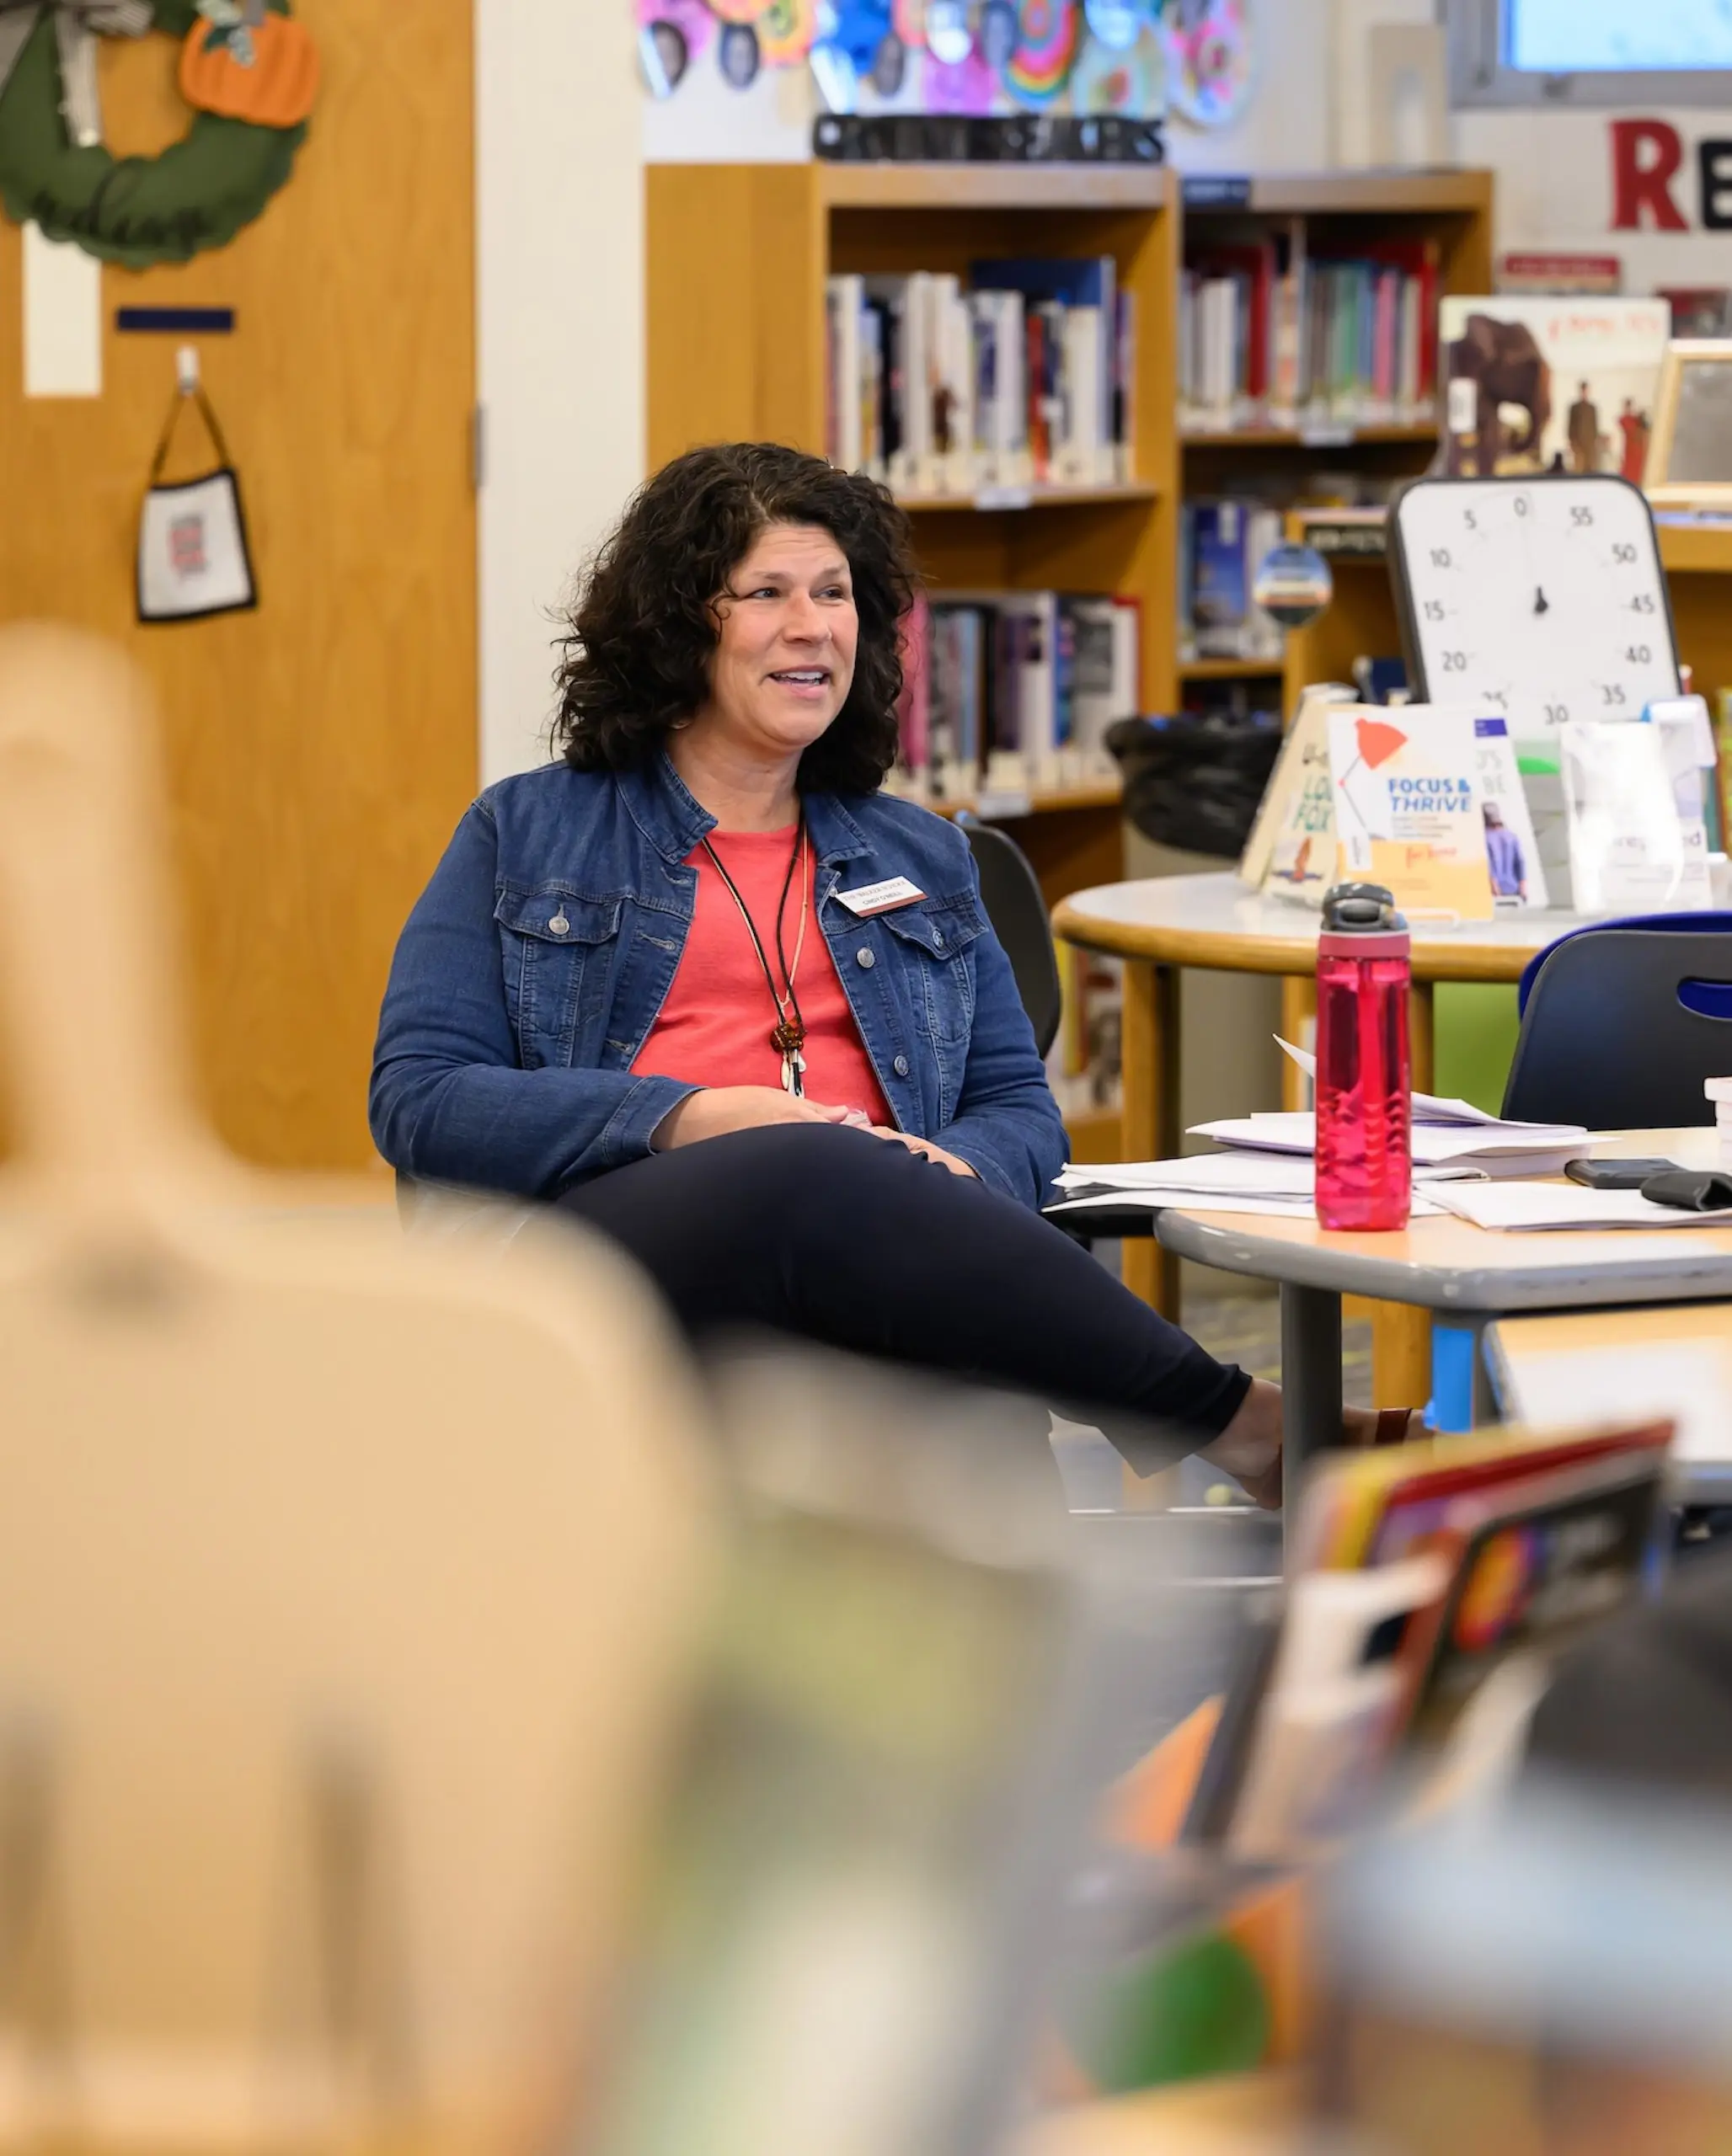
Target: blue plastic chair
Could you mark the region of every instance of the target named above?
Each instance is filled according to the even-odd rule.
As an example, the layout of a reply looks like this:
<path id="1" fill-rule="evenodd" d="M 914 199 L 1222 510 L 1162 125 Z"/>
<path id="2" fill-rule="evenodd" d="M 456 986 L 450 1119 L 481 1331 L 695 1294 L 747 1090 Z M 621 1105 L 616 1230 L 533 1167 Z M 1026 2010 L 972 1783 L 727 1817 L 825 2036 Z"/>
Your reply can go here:
<path id="1" fill-rule="evenodd" d="M 1518 990 L 1518 1016 L 1525 1016 L 1534 980 L 1550 954 L 1576 937 L 1610 929 L 1637 931 L 1695 931 L 1725 934 L 1732 931 L 1732 913 L 1715 911 L 1692 911 L 1649 916 L 1608 919 L 1571 930 L 1542 949 L 1528 963 L 1521 977 Z"/>
<path id="2" fill-rule="evenodd" d="M 1562 940 L 1544 956 L 1523 1018 L 1505 1094 L 1503 1114 L 1510 1119 L 1577 1123 L 1592 1130 L 1691 1126 L 1713 1123 L 1713 1105 L 1704 1097 L 1704 1081 L 1732 1075 L 1732 932 L 1699 933 L 1705 915 L 1691 915 L 1687 931 L 1674 919 L 1648 926 L 1611 923 Z"/>

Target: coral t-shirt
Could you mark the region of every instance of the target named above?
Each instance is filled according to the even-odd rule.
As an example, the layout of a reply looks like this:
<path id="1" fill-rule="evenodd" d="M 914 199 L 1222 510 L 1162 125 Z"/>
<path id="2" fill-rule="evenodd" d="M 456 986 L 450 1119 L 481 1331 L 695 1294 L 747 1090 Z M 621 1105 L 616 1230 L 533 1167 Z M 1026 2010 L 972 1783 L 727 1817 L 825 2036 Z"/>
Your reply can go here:
<path id="1" fill-rule="evenodd" d="M 740 910 L 701 843 L 687 858 L 698 877 L 693 917 L 683 952 L 663 1006 L 632 1066 L 634 1073 L 666 1076 L 704 1087 L 781 1086 L 783 1062 L 770 1038 L 780 1017 Z M 807 846 L 805 899 L 808 910 L 802 955 L 794 958 L 800 931 L 802 894 L 798 874 L 788 888 L 782 937 L 805 1029 L 804 1091 L 813 1102 L 859 1110 L 878 1126 L 894 1123 L 815 915 L 813 896 L 815 863 Z M 778 988 L 783 978 L 776 947 L 776 918 L 796 834 L 791 826 L 780 833 L 711 833 L 710 841 L 751 915 Z"/>

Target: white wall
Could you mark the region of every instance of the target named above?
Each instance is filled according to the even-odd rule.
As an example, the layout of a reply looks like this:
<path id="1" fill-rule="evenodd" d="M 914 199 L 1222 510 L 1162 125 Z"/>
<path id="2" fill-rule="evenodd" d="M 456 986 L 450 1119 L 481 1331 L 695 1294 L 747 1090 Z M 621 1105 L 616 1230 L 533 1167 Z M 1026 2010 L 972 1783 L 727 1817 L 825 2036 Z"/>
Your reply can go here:
<path id="1" fill-rule="evenodd" d="M 1498 244 L 1500 250 L 1554 248 L 1618 255 L 1623 263 L 1625 290 L 1640 295 L 1660 286 L 1732 286 L 1732 234 L 1704 231 L 1700 225 L 1695 146 L 1702 139 L 1732 137 L 1732 115 L 1701 109 L 1687 112 L 1633 105 L 1619 111 L 1464 112 L 1454 122 L 1456 152 L 1464 163 L 1489 165 L 1498 173 Z M 1671 192 L 1692 229 L 1685 232 L 1614 231 L 1611 122 L 1620 117 L 1667 120 L 1678 129 L 1687 157 Z"/>
<path id="2" fill-rule="evenodd" d="M 481 768 L 486 781 L 542 760 L 551 701 L 553 610 L 584 552 L 602 536 L 642 474 L 644 410 L 641 102 L 628 0 L 476 0 L 478 369 L 486 435 L 485 478 L 479 500 Z"/>
<path id="3" fill-rule="evenodd" d="M 814 106 L 806 70 L 766 71 L 746 95 L 728 88 L 710 61 L 696 67 L 673 99 L 659 104 L 645 95 L 637 68 L 629 0 L 476 0 L 479 395 L 485 415 L 485 477 L 479 503 L 481 767 L 485 781 L 541 760 L 551 702 L 553 613 L 578 565 L 644 475 L 643 166 L 646 161 L 780 160 L 807 156 Z M 1174 163 L 1192 169 L 1307 168 L 1323 163 L 1327 145 L 1328 0 L 1264 0 L 1259 87 L 1243 124 L 1216 136 L 1173 124 L 1168 133 Z"/>

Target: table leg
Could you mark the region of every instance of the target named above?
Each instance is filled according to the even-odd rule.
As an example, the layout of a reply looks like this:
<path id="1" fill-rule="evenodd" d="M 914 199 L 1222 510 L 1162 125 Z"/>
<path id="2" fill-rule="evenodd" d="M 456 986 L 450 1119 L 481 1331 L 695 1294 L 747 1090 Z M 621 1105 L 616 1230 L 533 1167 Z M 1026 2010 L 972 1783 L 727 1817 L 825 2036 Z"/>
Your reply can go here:
<path id="1" fill-rule="evenodd" d="M 1466 1433 L 1497 1421 L 1499 1412 L 1484 1353 L 1484 1331 L 1489 1321 L 1483 1313 L 1437 1317 L 1432 1321 L 1432 1400 L 1436 1428 L 1447 1433 Z"/>
<path id="2" fill-rule="evenodd" d="M 1431 1397 L 1431 1350 L 1430 1320 L 1426 1313 L 1408 1305 L 1377 1302 L 1368 1305 L 1372 1328 L 1373 1403 L 1380 1406 L 1420 1407 Z M 1411 989 L 1409 1011 L 1410 1054 L 1413 1086 L 1415 1091 L 1431 1091 L 1435 1087 L 1434 985 L 1429 982 L 1415 982 Z"/>
<path id="3" fill-rule="evenodd" d="M 1179 1092 L 1179 976 L 1175 967 L 1129 959 L 1125 962 L 1122 1043 L 1123 1158 L 1129 1161 L 1175 1158 L 1180 1145 Z M 1125 1285 L 1175 1323 L 1179 1318 L 1179 1261 L 1151 1238 L 1128 1239 L 1123 1246 Z"/>
<path id="4" fill-rule="evenodd" d="M 1435 1083 L 1434 983 L 1417 980 L 1411 986 L 1409 998 L 1409 1040 L 1413 1086 L 1416 1091 L 1432 1091 Z"/>
<path id="5" fill-rule="evenodd" d="M 1324 1289 L 1283 1283 L 1280 1290 L 1281 1369 L 1285 1438 L 1284 1485 L 1289 1501 L 1296 1498 L 1307 1465 L 1320 1453 L 1341 1447 L 1343 1430 L 1342 1315 L 1340 1294 Z"/>
<path id="6" fill-rule="evenodd" d="M 1280 986 L 1283 1038 L 1298 1048 L 1314 1046 L 1314 1039 L 1307 1040 L 1307 1029 L 1313 1033 L 1317 1011 L 1316 982 L 1312 975 L 1285 977 Z M 1312 1107 L 1312 1087 L 1304 1075 L 1289 1058 L 1281 1057 L 1281 1108 L 1290 1112 L 1303 1111 Z"/>

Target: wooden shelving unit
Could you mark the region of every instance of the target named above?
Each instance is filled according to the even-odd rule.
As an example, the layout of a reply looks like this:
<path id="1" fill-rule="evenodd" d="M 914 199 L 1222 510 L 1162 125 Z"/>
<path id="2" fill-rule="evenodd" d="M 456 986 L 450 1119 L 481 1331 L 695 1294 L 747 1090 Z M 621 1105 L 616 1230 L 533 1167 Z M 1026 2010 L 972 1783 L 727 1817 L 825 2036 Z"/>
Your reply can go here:
<path id="1" fill-rule="evenodd" d="M 1355 530 L 1355 552 L 1328 556 L 1336 588 L 1330 608 L 1314 625 L 1288 638 L 1284 692 L 1290 713 L 1306 683 L 1331 680 L 1350 680 L 1353 659 L 1361 655 L 1394 655 L 1402 647 L 1386 557 L 1381 547 L 1366 552 L 1360 526 Z M 1666 570 L 1681 659 L 1692 668 L 1696 687 L 1711 700 L 1722 688 L 1732 688 L 1732 525 L 1671 523 L 1658 523 L 1661 560 Z M 1318 526 L 1325 540 L 1339 520 L 1328 510 L 1291 518 L 1288 534 L 1296 538 L 1312 537 Z"/>
<path id="2" fill-rule="evenodd" d="M 1178 452 L 1173 328 L 1180 217 L 1179 180 L 1167 170 L 1127 167 L 826 163 L 766 166 L 653 165 L 646 173 L 650 459 L 652 467 L 697 441 L 774 438 L 820 451 L 826 440 L 824 281 L 831 273 L 966 272 L 971 261 L 993 256 L 1113 254 L 1121 284 L 1136 296 L 1139 334 L 1134 475 L 1124 484 L 1076 488 L 1048 486 L 906 499 L 923 567 L 933 588 L 1046 588 L 1119 591 L 1141 602 L 1143 707 L 1171 709 L 1175 699 Z M 1017 829 L 1050 894 L 1120 873 L 1121 850 L 1115 803 L 1095 804 L 1099 829 L 1088 862 L 1078 860 L 1075 833 Z M 1082 814 L 1070 801 L 1037 816 Z"/>
<path id="3" fill-rule="evenodd" d="M 1400 424 L 1338 426 L 1321 422 L 1304 428 L 1281 429 L 1245 426 L 1221 430 L 1180 430 L 1180 442 L 1184 449 L 1332 451 L 1368 445 L 1407 444 L 1435 446 L 1439 434 L 1435 424 Z"/>
<path id="4" fill-rule="evenodd" d="M 1152 484 L 1136 481 L 1096 486 L 1050 485 L 986 488 L 973 494 L 898 494 L 899 504 L 913 515 L 938 511 L 964 511 L 981 515 L 1017 515 L 1036 510 L 1152 502 L 1158 497 L 1158 489 Z"/>
<path id="5" fill-rule="evenodd" d="M 1670 573 L 1725 574 L 1732 571 L 1732 523 L 1689 523 L 1663 520 L 1658 522 L 1662 562 Z"/>
<path id="6" fill-rule="evenodd" d="M 832 272 L 965 271 L 973 259 L 1000 254 L 1110 253 L 1138 307 L 1136 475 L 1121 486 L 1030 488 L 909 498 L 922 563 L 933 587 L 1047 586 L 1118 590 L 1141 602 L 1143 707 L 1176 709 L 1181 682 L 1268 680 L 1283 670 L 1276 661 L 1178 661 L 1178 525 L 1184 495 L 1212 494 L 1245 478 L 1248 460 L 1313 458 L 1391 479 L 1424 469 L 1437 440 L 1435 425 L 1331 425 L 1186 433 L 1177 424 L 1177 291 L 1187 237 L 1228 242 L 1272 218 L 1305 217 L 1315 247 L 1338 252 L 1395 233 L 1436 242 L 1443 291 L 1488 290 L 1492 275 L 1493 177 L 1481 170 L 1264 174 L 1238 183 L 1129 167 L 811 163 L 652 166 L 648 173 L 649 450 L 653 466 L 699 440 L 776 438 L 819 450 L 826 439 L 823 280 Z M 1079 860 L 1075 835 L 1018 830 L 1052 896 L 1062 895 L 1071 876 L 1116 873 L 1119 832 L 1109 803 L 1087 864 Z M 1032 816 L 1081 813 L 1068 802 Z"/>
<path id="7" fill-rule="evenodd" d="M 1315 217 L 1381 216 L 1440 216 L 1455 213 L 1474 220 L 1489 211 L 1490 179 L 1487 173 L 1467 167 L 1415 169 L 1397 168 L 1266 173 L 1251 176 L 1243 200 L 1232 199 L 1232 184 L 1211 175 L 1196 175 L 1189 184 L 1188 215 L 1303 216 Z"/>
<path id="8" fill-rule="evenodd" d="M 1182 213 L 1181 259 L 1185 237 L 1228 243 L 1254 232 L 1270 218 L 1304 217 L 1315 243 L 1341 253 L 1390 237 L 1427 238 L 1437 243 L 1441 292 L 1489 291 L 1493 271 L 1494 180 L 1489 171 L 1462 169 L 1416 173 L 1376 172 L 1266 175 L 1252 179 L 1246 199 L 1195 199 L 1221 194 L 1220 183 L 1200 178 L 1190 182 Z M 1430 464 L 1438 438 L 1437 424 L 1350 426 L 1319 423 L 1296 429 L 1238 429 L 1224 432 L 1180 430 L 1179 441 L 1184 494 L 1196 499 L 1242 489 L 1248 467 L 1274 463 L 1286 475 L 1306 458 L 1336 472 L 1349 467 L 1382 481 L 1417 474 Z M 1296 681 L 1318 678 L 1302 641 L 1291 639 L 1288 663 L 1186 661 L 1179 669 L 1182 680 L 1200 681 L 1285 677 L 1286 711 L 1291 713 Z M 1216 667 L 1243 664 L 1244 672 L 1217 672 Z"/>
<path id="9" fill-rule="evenodd" d="M 1118 782 L 1110 780 L 1074 787 L 1045 790 L 1013 797 L 1018 803 L 1026 802 L 1026 807 L 1011 807 L 1006 796 L 983 795 L 927 803 L 935 813 L 949 818 L 965 812 L 1000 821 L 1015 821 L 1027 814 L 1044 814 L 1076 810 L 1116 808 L 1121 804 L 1123 788 Z"/>
<path id="10" fill-rule="evenodd" d="M 1266 659 L 1206 658 L 1182 661 L 1177 670 L 1182 682 L 1245 681 L 1281 677 L 1286 663 L 1281 656 Z"/>

